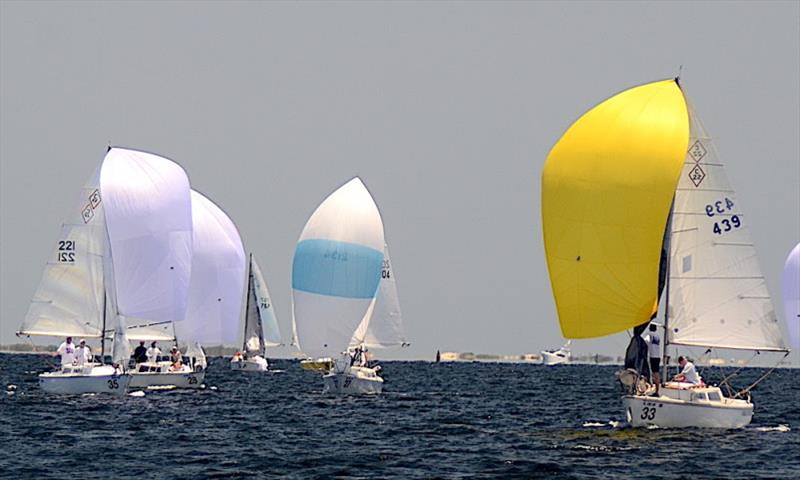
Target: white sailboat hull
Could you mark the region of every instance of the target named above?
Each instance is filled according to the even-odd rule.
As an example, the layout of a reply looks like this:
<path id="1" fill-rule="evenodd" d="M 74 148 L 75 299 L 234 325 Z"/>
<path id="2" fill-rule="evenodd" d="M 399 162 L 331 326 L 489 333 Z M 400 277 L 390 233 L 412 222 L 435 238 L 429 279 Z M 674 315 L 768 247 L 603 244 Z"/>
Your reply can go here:
<path id="1" fill-rule="evenodd" d="M 753 414 L 753 405 L 749 401 L 737 399 L 722 398 L 720 401 L 696 400 L 691 399 L 690 394 L 680 396 L 681 398 L 674 398 L 673 392 L 668 392 L 657 397 L 634 395 L 627 395 L 623 397 L 623 404 L 628 422 L 634 427 L 658 426 L 664 428 L 707 428 L 730 429 L 741 428 L 750 424 Z M 701 389 L 700 391 L 720 391 L 714 387 Z"/>
<path id="2" fill-rule="evenodd" d="M 266 359 L 260 356 L 256 356 L 246 359 L 232 359 L 230 363 L 230 369 L 233 370 L 249 372 L 264 372 L 268 371 L 268 363 Z"/>
<path id="3" fill-rule="evenodd" d="M 323 376 L 323 380 L 324 384 L 323 393 L 330 393 L 340 395 L 351 395 L 380 394 L 382 391 L 384 380 L 376 373 L 375 369 L 363 367 L 351 367 L 347 372 L 332 372 Z"/>
<path id="4" fill-rule="evenodd" d="M 190 367 L 186 366 L 181 370 L 169 371 L 168 366 L 160 364 L 156 366 L 152 366 L 150 371 L 134 371 L 130 372 L 132 378 L 129 387 L 132 388 L 144 388 L 174 386 L 176 388 L 200 388 L 204 381 L 205 371 L 192 371 Z"/>
<path id="5" fill-rule="evenodd" d="M 126 373 L 122 373 L 110 366 L 102 365 L 79 368 L 75 367 L 65 369 L 61 371 L 44 373 L 39 375 L 39 384 L 43 391 L 52 394 L 64 394 L 71 395 L 91 393 L 106 393 L 116 395 L 124 395 L 129 386 L 132 377 Z"/>

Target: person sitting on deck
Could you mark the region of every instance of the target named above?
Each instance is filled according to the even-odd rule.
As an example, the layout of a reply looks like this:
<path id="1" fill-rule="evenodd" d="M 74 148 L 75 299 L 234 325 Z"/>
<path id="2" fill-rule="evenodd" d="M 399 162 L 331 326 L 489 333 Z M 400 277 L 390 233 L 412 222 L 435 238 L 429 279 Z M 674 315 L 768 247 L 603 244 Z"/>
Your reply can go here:
<path id="1" fill-rule="evenodd" d="M 689 383 L 695 385 L 703 384 L 700 376 L 697 372 L 694 364 L 681 355 L 678 360 L 682 369 L 680 373 L 675 376 L 674 381 Z"/>
<path id="2" fill-rule="evenodd" d="M 182 367 L 182 355 L 179 349 L 175 345 L 171 351 L 171 360 L 172 364 L 170 368 L 172 370 L 180 370 Z"/>

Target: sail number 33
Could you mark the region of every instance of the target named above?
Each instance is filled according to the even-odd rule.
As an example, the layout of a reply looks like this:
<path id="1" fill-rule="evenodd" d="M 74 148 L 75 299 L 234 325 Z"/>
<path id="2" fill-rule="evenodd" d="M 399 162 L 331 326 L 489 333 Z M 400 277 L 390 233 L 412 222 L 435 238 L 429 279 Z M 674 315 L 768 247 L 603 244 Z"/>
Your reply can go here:
<path id="1" fill-rule="evenodd" d="M 713 217 L 718 215 L 727 214 L 733 209 L 734 205 L 733 201 L 726 197 L 722 200 L 715 201 L 713 204 L 707 204 L 705 207 L 705 212 L 708 217 Z M 718 235 L 721 235 L 734 229 L 738 229 L 741 225 L 741 219 L 735 214 L 730 216 L 730 218 L 725 218 L 714 223 L 713 228 L 713 232 Z"/>

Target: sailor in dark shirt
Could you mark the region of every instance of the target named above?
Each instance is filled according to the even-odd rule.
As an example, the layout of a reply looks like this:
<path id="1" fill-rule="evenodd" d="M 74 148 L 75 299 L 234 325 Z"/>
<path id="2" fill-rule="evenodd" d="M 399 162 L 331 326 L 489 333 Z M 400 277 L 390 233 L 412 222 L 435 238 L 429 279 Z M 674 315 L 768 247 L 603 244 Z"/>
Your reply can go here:
<path id="1" fill-rule="evenodd" d="M 147 357 L 146 355 L 147 349 L 144 341 L 140 341 L 140 344 L 135 349 L 133 353 L 133 358 L 136 364 L 147 362 Z"/>

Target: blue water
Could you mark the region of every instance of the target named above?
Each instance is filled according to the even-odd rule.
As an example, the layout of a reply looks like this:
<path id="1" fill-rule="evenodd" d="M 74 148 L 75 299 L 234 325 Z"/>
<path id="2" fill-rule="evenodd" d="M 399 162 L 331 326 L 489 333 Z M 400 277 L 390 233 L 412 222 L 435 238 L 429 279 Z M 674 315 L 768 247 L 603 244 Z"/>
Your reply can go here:
<path id="1" fill-rule="evenodd" d="M 800 382 L 797 370 L 777 370 L 754 394 L 756 409 L 753 425 L 737 431 L 637 429 L 611 425 L 624 419 L 613 374 L 616 367 L 575 365 L 550 368 L 535 365 L 398 362 L 385 362 L 386 392 L 378 397 L 342 398 L 322 396 L 320 376 L 300 369 L 298 363 L 276 360 L 271 365 L 283 372 L 263 375 L 229 371 L 225 360 L 213 359 L 206 378 L 207 389 L 195 391 L 163 391 L 136 397 L 113 398 L 108 396 L 54 397 L 39 391 L 35 373 L 47 369 L 50 358 L 30 355 L 0 355 L 0 387 L 18 385 L 14 395 L 0 392 L 0 476 L 7 478 L 207 478 L 268 477 L 315 478 L 509 478 L 513 477 L 614 478 L 796 478 L 800 469 Z M 744 380 L 756 378 L 763 370 L 746 370 Z"/>

